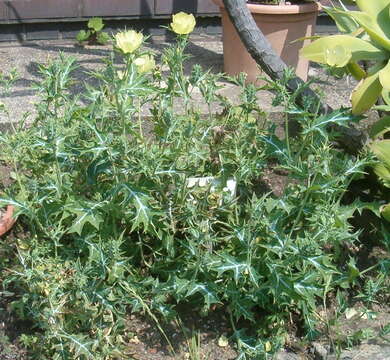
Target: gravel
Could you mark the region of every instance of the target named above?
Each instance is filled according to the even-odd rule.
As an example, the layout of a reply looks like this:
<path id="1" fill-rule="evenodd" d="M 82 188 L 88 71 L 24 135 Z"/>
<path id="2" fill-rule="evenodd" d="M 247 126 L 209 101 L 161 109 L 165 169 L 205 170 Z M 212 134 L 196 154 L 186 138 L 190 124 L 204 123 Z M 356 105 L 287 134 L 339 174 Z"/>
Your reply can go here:
<path id="1" fill-rule="evenodd" d="M 27 121 L 32 121 L 35 113 L 34 105 L 40 101 L 39 96 L 33 86 L 41 81 L 41 76 L 39 72 L 39 64 L 45 63 L 58 57 L 61 53 L 65 56 L 75 57 L 79 67 L 73 74 L 76 80 L 76 84 L 72 88 L 73 94 L 82 94 L 87 84 L 92 84 L 93 80 L 89 74 L 90 71 L 97 71 L 103 67 L 102 60 L 109 55 L 112 46 L 92 46 L 80 47 L 75 45 L 74 41 L 54 40 L 47 40 L 43 41 L 27 42 L 22 44 L 16 43 L 0 43 L 0 58 L 3 73 L 6 74 L 14 68 L 19 72 L 20 78 L 8 94 L 0 95 L 0 103 L 4 103 L 8 110 L 8 114 L 0 112 L 0 130 L 11 122 L 17 122 L 27 115 Z M 193 65 L 198 62 L 204 69 L 211 69 L 211 73 L 219 73 L 223 71 L 223 49 L 220 35 L 194 35 L 187 50 L 191 57 L 185 67 L 185 73 L 189 74 Z M 317 93 L 323 93 L 326 102 L 334 108 L 349 105 L 349 95 L 355 83 L 347 78 L 336 80 L 326 74 L 323 69 L 314 64 L 310 70 L 309 75 L 320 80 L 316 85 Z M 259 104 L 264 110 L 271 113 L 280 112 L 280 108 L 272 106 L 273 95 L 267 91 L 260 91 L 258 94 Z M 224 88 L 219 91 L 222 95 L 227 96 L 236 104 L 239 100 L 239 91 L 238 87 L 228 82 L 221 82 Z M 148 47 L 159 56 L 168 43 L 163 38 L 155 37 L 150 39 Z M 194 101 L 199 110 L 203 113 L 207 113 L 207 107 L 201 97 L 200 93 L 194 93 Z M 149 116 L 148 105 L 143 110 L 143 115 Z M 181 104 L 177 103 L 177 111 L 181 110 Z M 218 111 L 220 107 L 216 106 L 212 109 Z"/>

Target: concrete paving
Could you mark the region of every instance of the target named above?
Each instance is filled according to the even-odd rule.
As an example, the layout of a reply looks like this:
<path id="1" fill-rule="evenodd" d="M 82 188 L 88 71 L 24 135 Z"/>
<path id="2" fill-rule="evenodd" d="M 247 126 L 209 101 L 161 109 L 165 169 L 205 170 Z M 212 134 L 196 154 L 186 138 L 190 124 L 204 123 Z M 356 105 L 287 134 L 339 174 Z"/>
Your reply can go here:
<path id="1" fill-rule="evenodd" d="M 71 91 L 81 94 L 86 84 L 92 82 L 88 72 L 92 70 L 97 70 L 103 67 L 102 59 L 110 54 L 111 46 L 88 46 L 83 48 L 76 46 L 74 40 L 43 40 L 45 41 L 25 42 L 21 44 L 14 42 L 0 44 L 0 58 L 1 70 L 5 75 L 15 67 L 21 76 L 9 93 L 0 93 L 0 102 L 7 107 L 9 115 L 0 112 L 0 123 L 6 123 L 20 121 L 26 113 L 30 113 L 27 120 L 31 121 L 34 117 L 35 109 L 34 104 L 40 101 L 38 94 L 33 88 L 34 84 L 42 80 L 38 70 L 39 65 L 57 57 L 62 53 L 66 56 L 76 57 L 79 67 L 74 73 L 76 84 Z M 188 74 L 195 63 L 199 64 L 205 69 L 210 68 L 213 73 L 223 72 L 223 49 L 220 35 L 193 35 L 187 51 L 191 57 L 185 67 L 185 72 Z M 314 67 L 310 69 L 310 74 L 320 78 L 322 83 L 317 85 L 324 95 L 326 101 L 336 107 L 349 105 L 348 97 L 353 84 L 344 79 L 335 81 L 325 74 L 321 68 Z M 279 112 L 280 110 L 271 105 L 273 95 L 267 91 L 260 91 L 258 97 L 260 106 L 267 112 Z M 219 92 L 238 102 L 239 89 L 233 84 L 226 82 L 220 82 L 223 87 Z M 149 47 L 158 54 L 169 44 L 162 38 L 154 37 L 149 40 Z M 197 107 L 206 113 L 207 109 L 199 94 L 194 94 L 194 101 Z M 145 116 L 149 115 L 147 107 L 144 111 Z"/>

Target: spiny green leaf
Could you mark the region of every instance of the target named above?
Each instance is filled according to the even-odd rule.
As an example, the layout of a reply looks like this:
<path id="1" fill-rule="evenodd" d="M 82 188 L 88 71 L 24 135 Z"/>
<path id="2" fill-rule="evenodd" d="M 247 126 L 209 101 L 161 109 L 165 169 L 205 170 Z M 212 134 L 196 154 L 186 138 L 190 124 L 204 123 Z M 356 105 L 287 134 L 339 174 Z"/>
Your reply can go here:
<path id="1" fill-rule="evenodd" d="M 132 232 L 142 224 L 146 230 L 151 222 L 151 217 L 152 213 L 150 207 L 149 209 L 148 203 L 150 200 L 149 196 L 133 187 L 129 183 L 124 183 L 118 185 L 112 192 L 112 196 L 122 195 L 122 199 L 121 204 L 125 206 L 126 205 L 131 203 L 135 207 L 136 211 L 132 226 Z"/>
<path id="2" fill-rule="evenodd" d="M 333 273 L 338 272 L 337 271 L 333 265 L 331 264 L 331 260 L 329 256 L 323 255 L 319 255 L 317 256 L 303 256 L 304 261 L 309 263 L 322 273 L 326 272 L 329 276 Z"/>
<path id="3" fill-rule="evenodd" d="M 188 286 L 187 296 L 191 296 L 197 293 L 201 294 L 203 297 L 207 308 L 210 308 L 211 304 L 215 304 L 220 303 L 220 302 L 217 296 L 214 292 L 215 291 L 211 290 L 210 286 L 204 284 L 192 282 Z"/>
<path id="4" fill-rule="evenodd" d="M 235 258 L 226 254 L 222 254 L 224 255 L 221 255 L 221 260 L 218 264 L 214 265 L 214 271 L 215 269 L 218 273 L 219 276 L 225 272 L 230 271 L 234 272 L 233 273 L 234 280 L 237 284 L 239 280 L 248 270 L 248 266 L 247 263 L 242 262 L 238 262 Z"/>
<path id="5" fill-rule="evenodd" d="M 109 174 L 112 166 L 111 162 L 106 159 L 107 158 L 102 158 L 100 159 L 96 159 L 90 163 L 88 167 L 87 168 L 87 183 L 92 185 L 96 185 L 97 179 L 100 174 Z"/>
<path id="6" fill-rule="evenodd" d="M 243 318 L 253 322 L 255 322 L 255 318 L 252 309 L 256 306 L 256 302 L 251 299 L 247 296 L 242 294 L 238 291 L 236 290 L 237 291 L 232 291 L 231 299 L 232 303 L 232 310 L 234 315 L 236 319 L 241 319 Z"/>
<path id="7" fill-rule="evenodd" d="M 350 258 L 349 262 L 348 263 L 348 279 L 350 283 L 353 283 L 357 277 L 358 278 L 360 276 L 360 272 L 356 265 L 356 262 L 354 258 Z"/>
<path id="8" fill-rule="evenodd" d="M 288 159 L 288 153 L 286 144 L 277 137 L 275 136 L 266 136 L 262 135 L 258 138 L 268 145 L 268 147 L 267 152 L 268 150 L 269 155 L 274 155 L 284 160 Z"/>
<path id="9" fill-rule="evenodd" d="M 68 233 L 77 233 L 79 236 L 82 233 L 84 226 L 88 223 L 93 226 L 97 230 L 99 231 L 100 225 L 103 221 L 103 216 L 99 213 L 99 209 L 103 206 L 103 203 L 85 203 L 85 205 L 76 202 L 66 206 L 67 213 L 77 215 L 73 222 L 72 226 L 69 228 Z"/>
<path id="10" fill-rule="evenodd" d="M 353 115 L 349 112 L 343 109 L 334 111 L 330 114 L 328 114 L 316 117 L 313 122 L 312 125 L 304 129 L 303 132 L 305 134 L 316 131 L 320 133 L 324 136 L 326 136 L 326 131 L 325 133 L 326 128 L 330 125 L 336 125 L 343 126 L 347 127 L 351 122 L 356 122 L 362 119 L 362 117 Z"/>
<path id="11" fill-rule="evenodd" d="M 369 210 L 373 212 L 376 216 L 380 217 L 380 206 L 381 206 L 380 202 L 376 201 L 368 202 L 364 202 L 358 199 L 356 199 L 352 204 L 343 207 L 344 210 L 338 215 L 338 219 L 340 222 L 340 226 L 353 217 L 354 213 L 357 212 L 362 215 L 363 210 Z"/>
<path id="12" fill-rule="evenodd" d="M 278 297 L 284 294 L 292 297 L 293 299 L 298 300 L 298 298 L 293 286 L 293 279 L 285 275 L 281 270 L 279 265 L 273 264 L 266 264 L 270 272 L 269 291 L 274 294 L 274 296 Z"/>
<path id="13" fill-rule="evenodd" d="M 293 285 L 295 292 L 305 299 L 306 303 L 309 304 L 313 308 L 315 308 L 315 296 L 320 295 L 322 287 L 318 283 L 317 274 L 309 274 L 304 277 L 299 279 L 294 279 Z"/>
<path id="14" fill-rule="evenodd" d="M 94 355 L 92 351 L 92 347 L 96 342 L 96 340 L 88 340 L 88 337 L 84 335 L 80 334 L 75 334 L 57 333 L 56 335 L 61 338 L 66 339 L 70 341 L 70 347 L 72 354 L 76 357 L 84 356 L 88 359 L 93 359 Z"/>

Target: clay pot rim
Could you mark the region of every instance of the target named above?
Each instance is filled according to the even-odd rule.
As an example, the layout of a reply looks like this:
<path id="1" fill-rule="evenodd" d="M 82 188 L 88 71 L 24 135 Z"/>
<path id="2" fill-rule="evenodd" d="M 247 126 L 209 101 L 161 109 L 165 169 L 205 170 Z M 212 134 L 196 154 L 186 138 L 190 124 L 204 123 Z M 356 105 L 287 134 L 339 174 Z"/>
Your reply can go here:
<path id="1" fill-rule="evenodd" d="M 308 3 L 291 5 L 276 5 L 254 4 L 246 4 L 251 13 L 258 14 L 273 14 L 277 15 L 290 14 L 306 13 L 317 12 L 321 10 L 321 4 L 318 2 L 312 2 Z M 215 4 L 224 9 L 224 5 L 222 0 L 213 0 Z"/>
<path id="2" fill-rule="evenodd" d="M 0 219 L 0 236 L 1 236 L 10 230 L 14 224 L 16 220 L 13 216 L 15 208 L 11 205 L 8 205 L 5 213 Z"/>

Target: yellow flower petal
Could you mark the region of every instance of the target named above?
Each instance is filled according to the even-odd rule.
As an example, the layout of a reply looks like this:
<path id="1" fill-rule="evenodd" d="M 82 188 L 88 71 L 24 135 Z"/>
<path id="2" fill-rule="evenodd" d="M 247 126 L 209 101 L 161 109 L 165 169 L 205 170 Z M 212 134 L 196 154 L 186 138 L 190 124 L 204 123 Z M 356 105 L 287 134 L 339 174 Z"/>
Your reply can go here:
<path id="1" fill-rule="evenodd" d="M 190 33 L 194 30 L 196 23 L 195 17 L 192 14 L 188 14 L 183 12 L 180 12 L 174 15 L 173 16 L 171 26 L 172 30 L 177 34 L 185 35 Z"/>
<path id="2" fill-rule="evenodd" d="M 221 335 L 219 339 L 218 340 L 218 346 L 221 347 L 227 347 L 229 344 L 227 337 L 225 335 Z"/>
<path id="3" fill-rule="evenodd" d="M 272 345 L 268 340 L 265 344 L 265 350 L 266 352 L 270 352 L 272 349 Z"/>
<path id="4" fill-rule="evenodd" d="M 331 66 L 342 67 L 346 66 L 350 61 L 352 57 L 351 51 L 347 49 L 340 45 L 336 45 L 336 46 L 326 49 L 325 55 L 327 64 Z"/>
<path id="5" fill-rule="evenodd" d="M 140 73 L 145 73 L 150 71 L 154 69 L 155 65 L 155 61 L 152 55 L 144 55 L 134 60 L 134 64 L 135 64 L 137 68 Z"/>
<path id="6" fill-rule="evenodd" d="M 132 53 L 140 47 L 143 41 L 143 34 L 135 31 L 133 30 L 129 30 L 124 32 L 120 32 L 115 35 L 116 45 L 124 54 L 127 54 Z"/>

